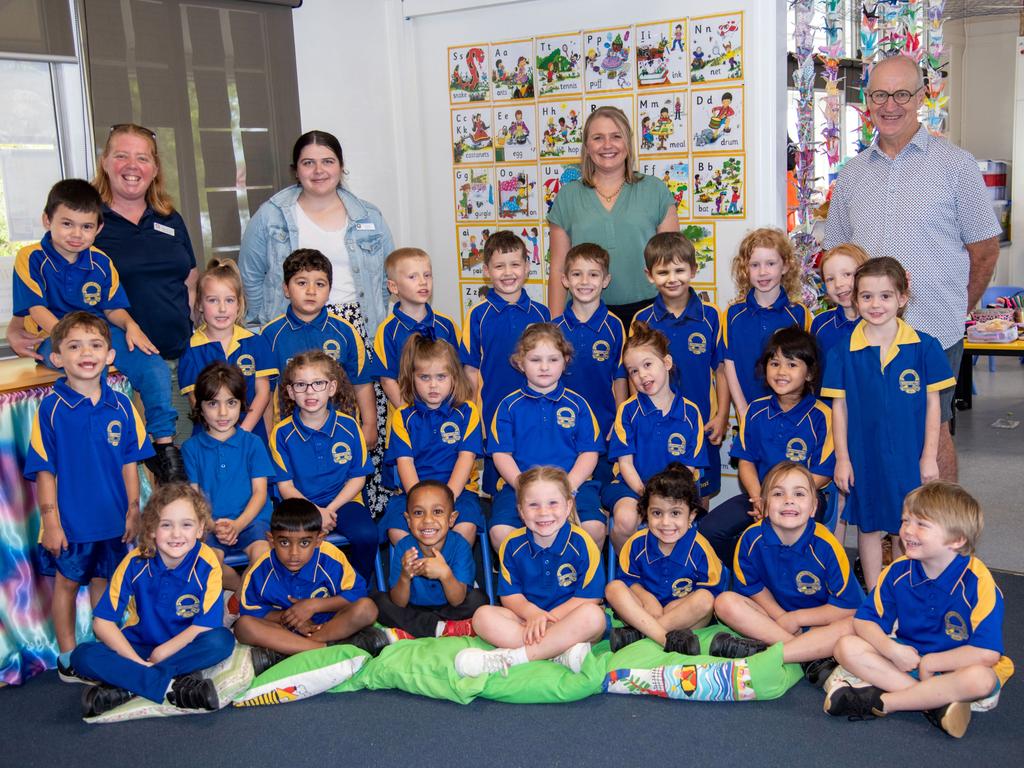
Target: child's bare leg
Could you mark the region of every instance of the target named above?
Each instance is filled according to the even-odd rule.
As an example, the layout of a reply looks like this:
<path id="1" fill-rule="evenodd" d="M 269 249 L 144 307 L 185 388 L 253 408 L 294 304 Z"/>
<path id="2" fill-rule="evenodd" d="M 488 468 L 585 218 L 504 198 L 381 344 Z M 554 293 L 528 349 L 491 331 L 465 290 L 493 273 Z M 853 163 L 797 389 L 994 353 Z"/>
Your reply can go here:
<path id="1" fill-rule="evenodd" d="M 853 634 L 853 627 L 852 618 L 847 618 L 822 626 L 813 627 L 784 643 L 783 648 L 783 662 L 807 662 L 832 657 L 837 640 L 843 636 Z"/>
<path id="2" fill-rule="evenodd" d="M 679 629 L 692 629 L 701 628 L 709 624 L 712 616 L 715 599 L 711 592 L 705 589 L 698 589 L 683 597 L 672 601 L 665 606 L 663 615 L 658 620 L 659 624 L 664 628 L 666 632 Z"/>
<path id="3" fill-rule="evenodd" d="M 992 693 L 998 683 L 998 679 L 993 669 L 983 665 L 972 665 L 955 671 L 933 676 L 904 689 L 887 692 L 881 696 L 887 712 L 926 710 L 934 709 L 953 702 L 969 702 L 986 697 Z"/>
<path id="4" fill-rule="evenodd" d="M 722 592 L 715 600 L 714 609 L 720 620 L 734 630 L 746 636 L 771 644 L 790 641 L 795 637 L 781 627 L 758 605 L 751 599 L 734 592 Z"/>
<path id="5" fill-rule="evenodd" d="M 615 504 L 613 512 L 613 524 L 611 534 L 612 544 L 616 552 L 620 551 L 626 540 L 636 532 L 639 524 L 639 517 L 637 509 L 637 500 L 630 498 L 622 498 Z"/>
<path id="6" fill-rule="evenodd" d="M 625 623 L 641 631 L 644 635 L 663 646 L 666 640 L 666 628 L 659 622 L 659 618 L 652 615 L 643 605 L 635 593 L 624 583 L 618 580 L 613 580 L 606 586 L 606 599 Z"/>
<path id="7" fill-rule="evenodd" d="M 887 658 L 878 652 L 872 645 L 855 634 L 842 636 L 835 644 L 833 654 L 844 668 L 863 680 L 886 691 L 902 690 L 917 684 L 917 680 L 910 675 L 901 671 Z"/>
<path id="8" fill-rule="evenodd" d="M 88 591 L 90 599 L 90 604 L 95 607 L 106 590 L 108 585 L 108 579 L 94 578 L 89 582 Z"/>
<path id="9" fill-rule="evenodd" d="M 386 530 L 388 538 L 392 545 L 396 545 L 404 538 L 410 534 L 408 532 L 399 528 L 390 528 Z"/>
<path id="10" fill-rule="evenodd" d="M 369 597 L 362 597 L 340 610 L 318 630 L 311 635 L 310 639 L 324 643 L 345 639 L 361 629 L 371 625 L 376 620 L 378 613 L 377 607 Z"/>
<path id="11" fill-rule="evenodd" d="M 581 523 L 581 527 L 589 534 L 597 546 L 598 550 L 603 549 L 605 539 L 607 535 L 607 522 L 600 520 L 590 520 Z"/>
<path id="12" fill-rule="evenodd" d="M 858 549 L 863 573 L 867 588 L 870 592 L 876 584 L 882 568 L 882 550 L 881 545 L 882 531 L 866 532 L 858 530 Z"/>
<path id="13" fill-rule="evenodd" d="M 287 655 L 291 655 L 304 651 L 326 647 L 323 641 L 315 641 L 307 637 L 294 633 L 281 625 L 262 618 L 246 615 L 240 617 L 232 628 L 239 642 L 254 646 L 266 647 Z"/>
<path id="14" fill-rule="evenodd" d="M 76 644 L 75 626 L 76 622 L 76 600 L 80 585 L 76 582 L 68 579 L 57 571 L 55 578 L 51 609 L 55 633 L 60 652 L 65 653 L 75 650 Z"/>
<path id="15" fill-rule="evenodd" d="M 453 530 L 461 535 L 469 544 L 471 549 L 474 546 L 477 535 L 477 525 L 471 522 L 464 522 L 462 523 L 457 523 L 453 526 Z"/>
<path id="16" fill-rule="evenodd" d="M 515 530 L 512 526 L 506 525 L 495 525 L 490 528 L 489 533 L 490 540 L 493 547 L 496 551 L 499 550 L 502 543 L 513 530 Z"/>
<path id="17" fill-rule="evenodd" d="M 577 643 L 597 639 L 603 634 L 605 626 L 604 612 L 597 604 L 589 603 L 579 606 L 569 614 L 556 622 L 548 624 L 544 637 L 536 644 L 525 646 L 528 659 L 532 660 L 553 658 Z M 499 648 L 518 648 L 524 646 L 524 622 L 512 611 L 500 606 L 483 606 L 474 614 L 473 623 L 474 629 L 480 637 Z"/>

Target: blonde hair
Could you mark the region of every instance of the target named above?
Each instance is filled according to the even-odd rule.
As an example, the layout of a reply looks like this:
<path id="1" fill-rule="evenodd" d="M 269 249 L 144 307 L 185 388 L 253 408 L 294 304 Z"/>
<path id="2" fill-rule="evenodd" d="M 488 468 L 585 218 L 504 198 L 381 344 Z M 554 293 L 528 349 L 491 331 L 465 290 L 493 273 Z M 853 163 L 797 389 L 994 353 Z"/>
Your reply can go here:
<path id="1" fill-rule="evenodd" d="M 295 401 L 288 395 L 287 388 L 293 381 L 296 371 L 302 367 L 320 367 L 328 381 L 336 381 L 336 391 L 329 403 L 333 408 L 355 417 L 355 391 L 349 379 L 337 361 L 321 350 L 311 350 L 297 355 L 288 362 L 282 375 L 279 390 L 279 406 L 281 417 L 285 418 L 292 415 L 296 407 Z"/>
<path id="2" fill-rule="evenodd" d="M 552 466 L 537 466 L 521 473 L 518 480 L 517 499 L 517 506 L 521 506 L 526 489 L 532 485 L 541 482 L 550 482 L 558 487 L 566 501 L 569 509 L 569 521 L 573 524 L 579 526 L 580 522 L 575 504 L 573 490 L 567 474 L 563 469 Z"/>
<path id="3" fill-rule="evenodd" d="M 450 398 L 452 406 L 459 406 L 471 399 L 474 393 L 454 347 L 446 341 L 438 339 L 429 339 L 416 332 L 406 340 L 400 359 L 398 381 L 401 399 L 406 403 L 412 404 L 416 398 L 415 381 L 415 368 L 436 359 L 443 363 L 452 381 L 452 390 Z"/>
<path id="4" fill-rule="evenodd" d="M 235 321 L 237 325 L 239 319 L 244 318 L 246 311 L 245 293 L 239 268 L 234 260 L 226 259 L 221 259 L 213 258 L 209 263 L 198 279 L 196 285 L 195 312 L 201 316 L 205 283 L 210 280 L 218 280 L 228 284 L 234 292 L 238 303 L 238 316 Z"/>
<path id="5" fill-rule="evenodd" d="M 782 230 L 774 228 L 758 228 L 748 233 L 742 240 L 737 254 L 733 260 L 731 269 L 739 300 L 745 297 L 751 287 L 749 272 L 749 266 L 755 248 L 769 248 L 778 253 L 786 270 L 781 279 L 781 287 L 791 302 L 799 301 L 801 296 L 800 283 L 801 273 L 790 240 Z"/>
<path id="6" fill-rule="evenodd" d="M 909 493 L 905 498 L 903 506 L 903 514 L 912 516 L 921 520 L 933 522 L 945 531 L 948 543 L 962 537 L 965 543 L 955 551 L 961 555 L 973 555 L 978 541 L 984 528 L 984 517 L 978 501 L 959 485 L 944 481 L 932 481 L 921 486 Z"/>
<path id="7" fill-rule="evenodd" d="M 110 154 L 112 143 L 116 137 L 123 135 L 132 135 L 146 140 L 150 146 L 150 150 L 156 169 L 156 174 L 146 193 L 146 204 L 163 217 L 174 212 L 173 200 L 166 190 L 163 171 L 159 156 L 155 134 L 148 129 L 133 123 L 128 123 L 115 126 L 111 130 L 97 164 L 96 173 L 91 184 L 96 188 L 105 204 L 109 206 L 114 200 L 109 178 L 103 166 L 103 161 Z"/>
<path id="8" fill-rule="evenodd" d="M 769 471 L 761 485 L 761 496 L 762 508 L 767 511 L 772 488 L 778 483 L 780 479 L 791 473 L 796 473 L 802 475 L 808 483 L 812 494 L 816 494 L 817 488 L 813 474 L 805 465 L 790 461 L 782 461 L 777 464 Z M 813 511 L 811 523 L 813 524 Z"/>
<path id="9" fill-rule="evenodd" d="M 865 264 L 871 258 L 864 249 L 853 243 L 843 243 L 825 252 L 821 257 L 819 263 L 819 273 L 823 274 L 824 267 L 827 261 L 838 255 L 844 255 L 853 259 L 858 266 Z"/>
<path id="10" fill-rule="evenodd" d="M 549 342 L 564 356 L 566 367 L 572 361 L 574 349 L 557 326 L 548 322 L 531 324 L 522 333 L 510 358 L 511 363 L 517 370 L 523 371 L 523 362 L 527 354 L 542 342 Z"/>
<path id="11" fill-rule="evenodd" d="M 213 522 L 210 504 L 202 492 L 194 488 L 188 483 L 170 483 L 156 486 L 144 508 L 141 517 L 141 528 L 138 538 L 138 548 L 142 558 L 153 558 L 156 553 L 155 539 L 162 511 L 170 504 L 180 499 L 185 499 L 190 503 L 200 524 L 206 532 L 212 531 Z"/>
<path id="12" fill-rule="evenodd" d="M 422 249 L 413 247 L 403 247 L 395 250 L 388 254 L 384 261 L 384 267 L 386 275 L 390 279 L 394 279 L 394 273 L 401 262 L 408 259 L 419 258 L 424 259 L 430 262 L 430 257 L 428 253 Z"/>
<path id="13" fill-rule="evenodd" d="M 626 159 L 623 166 L 623 175 L 625 183 L 635 183 L 641 180 L 642 176 L 634 171 L 635 162 L 633 134 L 629 119 L 620 108 L 612 106 L 601 106 L 594 110 L 587 118 L 584 124 L 582 137 L 583 147 L 581 155 L 581 179 L 585 186 L 594 187 L 593 177 L 597 168 L 586 150 L 586 146 L 591 130 L 592 122 L 599 118 L 606 118 L 612 120 L 623 134 L 626 144 Z"/>

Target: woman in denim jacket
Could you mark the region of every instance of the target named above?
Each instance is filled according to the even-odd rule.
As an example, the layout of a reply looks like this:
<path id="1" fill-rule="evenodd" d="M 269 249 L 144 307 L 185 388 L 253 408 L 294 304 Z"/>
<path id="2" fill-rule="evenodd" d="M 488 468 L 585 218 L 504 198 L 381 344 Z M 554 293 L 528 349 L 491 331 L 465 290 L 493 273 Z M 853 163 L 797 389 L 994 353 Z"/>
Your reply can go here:
<path id="1" fill-rule="evenodd" d="M 378 207 L 356 197 L 340 185 L 344 171 L 342 149 L 334 135 L 320 131 L 309 131 L 298 138 L 293 149 L 292 164 L 298 183 L 279 192 L 261 206 L 250 221 L 243 236 L 238 260 L 245 288 L 248 323 L 262 326 L 286 311 L 288 303 L 283 294 L 282 261 L 297 248 L 317 248 L 331 260 L 334 271 L 332 291 L 328 302 L 332 311 L 345 317 L 364 333 L 364 340 L 372 340 L 376 328 L 386 317 L 389 296 L 383 266 L 384 259 L 394 248 L 390 231 Z"/>

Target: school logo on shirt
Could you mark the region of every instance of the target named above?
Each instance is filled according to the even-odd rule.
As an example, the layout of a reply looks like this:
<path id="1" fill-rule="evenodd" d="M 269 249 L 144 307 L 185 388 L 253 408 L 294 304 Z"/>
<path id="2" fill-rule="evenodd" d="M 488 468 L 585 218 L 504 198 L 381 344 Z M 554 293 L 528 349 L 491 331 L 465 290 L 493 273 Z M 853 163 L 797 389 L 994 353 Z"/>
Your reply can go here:
<path id="1" fill-rule="evenodd" d="M 84 283 L 81 289 L 82 298 L 85 303 L 90 306 L 96 306 L 100 302 L 101 296 L 101 287 L 98 283 L 90 281 L 91 282 Z"/>
<path id="2" fill-rule="evenodd" d="M 238 357 L 236 361 L 236 365 L 242 372 L 243 376 L 250 377 L 255 376 L 256 368 L 254 357 L 249 354 L 245 354 Z"/>
<path id="3" fill-rule="evenodd" d="M 350 446 L 344 442 L 338 442 L 333 445 L 331 450 L 333 461 L 338 464 L 343 465 L 349 462 L 352 458 L 352 454 Z"/>
<path id="4" fill-rule="evenodd" d="M 339 360 L 341 351 L 341 345 L 337 340 L 329 339 L 324 341 L 322 348 L 324 352 L 334 360 Z"/>
<path id="5" fill-rule="evenodd" d="M 310 599 L 326 598 L 330 596 L 329 591 L 326 586 L 322 586 L 312 591 L 310 595 Z"/>
<path id="6" fill-rule="evenodd" d="M 954 611 L 947 612 L 944 618 L 945 634 L 951 639 L 957 642 L 963 642 L 967 640 L 969 636 L 969 631 L 966 623 L 963 617 L 958 613 Z"/>
<path id="7" fill-rule="evenodd" d="M 592 345 L 592 356 L 595 361 L 604 362 L 608 360 L 610 356 L 610 345 L 607 341 L 599 340 Z"/>
<path id="8" fill-rule="evenodd" d="M 684 597 L 690 593 L 693 589 L 693 581 L 689 578 L 679 578 L 672 583 L 671 595 L 675 598 L 679 598 Z"/>
<path id="9" fill-rule="evenodd" d="M 568 429 L 574 428 L 576 424 L 576 415 L 572 408 L 566 407 L 561 407 L 556 412 L 556 422 L 560 427 Z"/>
<path id="10" fill-rule="evenodd" d="M 113 420 L 108 423 L 106 432 L 108 444 L 114 447 L 118 447 L 122 436 L 122 425 L 120 421 L 117 420 Z"/>
<path id="11" fill-rule="evenodd" d="M 440 427 L 440 435 L 442 440 L 445 444 L 452 445 L 457 443 L 461 438 L 461 433 L 458 425 L 454 422 L 450 421 L 445 421 Z"/>
<path id="12" fill-rule="evenodd" d="M 668 437 L 667 444 L 667 449 L 670 455 L 678 457 L 684 455 L 686 452 L 686 441 L 685 437 L 678 433 L 673 433 Z"/>
<path id="13" fill-rule="evenodd" d="M 919 374 L 914 369 L 906 369 L 899 375 L 899 387 L 902 392 L 912 395 L 919 393 L 921 389 L 920 378 Z"/>
<path id="14" fill-rule="evenodd" d="M 179 597 L 176 602 L 176 616 L 183 618 L 191 618 L 197 615 L 200 609 L 200 602 L 197 596 L 191 594 L 187 594 Z"/>
<path id="15" fill-rule="evenodd" d="M 688 338 L 688 348 L 691 353 L 696 355 L 700 355 L 706 353 L 707 341 L 705 336 L 698 332 L 693 332 Z"/>
<path id="16" fill-rule="evenodd" d="M 806 570 L 798 572 L 795 579 L 798 592 L 804 595 L 813 595 L 819 592 L 822 588 L 820 579 L 814 574 Z"/>
<path id="17" fill-rule="evenodd" d="M 558 567 L 556 574 L 559 586 L 566 587 L 570 586 L 576 582 L 578 577 L 575 569 L 570 563 L 565 563 Z"/>
<path id="18" fill-rule="evenodd" d="M 798 463 L 802 463 L 806 461 L 807 455 L 807 445 L 801 438 L 791 438 L 786 446 L 785 456 L 787 460 Z"/>

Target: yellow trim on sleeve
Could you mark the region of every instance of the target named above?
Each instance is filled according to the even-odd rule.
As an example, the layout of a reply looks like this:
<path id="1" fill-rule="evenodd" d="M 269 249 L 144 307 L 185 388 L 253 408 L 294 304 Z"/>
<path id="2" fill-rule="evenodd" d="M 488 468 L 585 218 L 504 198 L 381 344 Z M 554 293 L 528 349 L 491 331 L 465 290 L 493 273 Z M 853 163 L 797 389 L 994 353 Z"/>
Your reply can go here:
<path id="1" fill-rule="evenodd" d="M 872 597 L 875 610 L 880 619 L 884 614 L 884 609 L 881 597 L 881 589 L 893 566 L 906 558 L 899 558 L 882 570 L 877 581 L 874 589 L 874 593 Z"/>
<path id="2" fill-rule="evenodd" d="M 41 298 L 43 297 L 43 292 L 40 286 L 31 276 L 30 259 L 32 253 L 41 248 L 41 243 L 38 242 L 25 246 L 19 250 L 15 258 L 14 265 L 14 271 L 25 285 L 34 293 Z"/>
<path id="3" fill-rule="evenodd" d="M 119 564 L 110 580 L 108 589 L 111 605 L 114 611 L 117 612 L 126 573 L 129 566 L 134 558 L 140 556 L 141 552 L 139 548 L 135 547 L 125 556 Z"/>
<path id="4" fill-rule="evenodd" d="M 957 380 L 953 377 L 949 377 L 944 380 L 927 385 L 926 390 L 928 393 L 936 392 L 955 386 Z"/>
<path id="5" fill-rule="evenodd" d="M 205 586 L 203 604 L 203 614 L 208 613 L 215 604 L 222 599 L 223 587 L 223 573 L 217 557 L 207 544 L 202 543 L 198 554 L 201 559 L 209 565 L 210 569 Z"/>
<path id="6" fill-rule="evenodd" d="M 109 265 L 111 270 L 110 279 L 111 283 L 108 295 L 108 301 L 114 298 L 120 286 L 119 274 L 112 261 Z"/>
<path id="7" fill-rule="evenodd" d="M 377 330 L 374 336 L 373 346 L 374 352 L 381 361 L 386 368 L 388 363 L 384 342 L 384 333 L 393 320 L 397 320 L 392 313 Z"/>
<path id="8" fill-rule="evenodd" d="M 404 414 L 407 408 L 401 408 L 392 412 L 388 425 L 386 437 L 386 446 L 390 446 L 392 434 L 396 436 L 411 449 L 411 439 L 404 421 Z"/>
<path id="9" fill-rule="evenodd" d="M 481 426 L 481 418 L 480 411 L 476 404 L 471 401 L 467 401 L 465 404 L 469 409 L 469 415 L 465 431 L 464 439 L 470 435 Z"/>
<path id="10" fill-rule="evenodd" d="M 979 625 L 990 615 L 996 604 L 997 587 L 989 570 L 985 564 L 976 557 L 972 556 L 968 568 L 975 576 L 977 580 L 977 594 L 976 603 L 971 613 L 971 624 L 972 630 L 976 630 Z"/>
<path id="11" fill-rule="evenodd" d="M 251 580 L 253 574 L 257 572 L 264 562 L 270 558 L 273 549 L 262 554 L 255 562 L 251 564 L 248 570 L 246 571 L 240 591 L 239 599 L 242 606 L 251 610 L 257 609 L 259 606 L 247 603 L 246 598 Z"/>
<path id="12" fill-rule="evenodd" d="M 596 544 L 590 536 L 584 529 L 571 523 L 571 531 L 580 535 L 584 540 L 587 550 L 589 561 L 588 567 L 583 582 L 584 587 L 588 586 L 593 579 L 601 562 L 601 553 Z"/>
<path id="13" fill-rule="evenodd" d="M 826 397 L 834 399 L 845 399 L 845 390 L 839 389 L 823 388 L 820 393 L 822 397 Z"/>
<path id="14" fill-rule="evenodd" d="M 320 544 L 321 552 L 328 557 L 339 563 L 342 569 L 342 576 L 338 587 L 343 591 L 348 591 L 354 586 L 356 574 L 354 569 L 343 552 L 337 546 L 330 542 L 325 541 Z"/>
<path id="15" fill-rule="evenodd" d="M 140 416 L 133 403 L 129 402 L 136 432 L 137 448 L 141 450 L 146 441 L 147 433 L 145 424 L 141 416 Z"/>
<path id="16" fill-rule="evenodd" d="M 45 461 L 49 461 L 42 437 L 38 409 L 33 419 L 30 440 L 30 445 L 33 450 L 38 455 Z"/>
<path id="17" fill-rule="evenodd" d="M 826 432 L 820 456 L 819 463 L 823 463 L 834 453 L 834 440 L 832 428 L 831 408 L 820 401 L 816 401 L 814 407 L 825 416 Z"/>
<path id="18" fill-rule="evenodd" d="M 525 526 L 512 531 L 504 540 L 501 544 L 499 548 L 498 554 L 500 571 L 500 575 L 507 584 L 511 585 L 511 579 L 510 574 L 506 566 L 504 556 L 508 543 L 515 538 L 525 535 L 526 530 Z"/>
<path id="19" fill-rule="evenodd" d="M 831 548 L 842 576 L 843 582 L 842 588 L 836 594 L 838 595 L 844 592 L 849 583 L 850 567 L 849 561 L 845 550 L 828 528 L 820 523 L 815 523 L 814 536 L 826 543 Z"/>
<path id="20" fill-rule="evenodd" d="M 635 578 L 639 574 L 635 574 L 630 570 L 631 560 L 631 552 L 633 543 L 638 537 L 647 535 L 647 529 L 641 529 L 630 536 L 623 545 L 619 553 L 619 567 L 621 571 Z"/>
<path id="21" fill-rule="evenodd" d="M 721 582 L 723 567 L 722 563 L 708 540 L 698 532 L 695 538 L 695 542 L 699 545 L 705 556 L 708 564 L 708 579 L 705 585 L 711 587 L 716 586 Z"/>
<path id="22" fill-rule="evenodd" d="M 272 458 L 281 470 L 288 471 L 287 466 L 277 448 L 277 444 L 276 439 L 279 431 L 287 425 L 290 426 L 292 422 L 292 417 L 289 417 L 278 423 L 272 430 L 269 441 L 269 446 Z"/>
<path id="23" fill-rule="evenodd" d="M 616 435 L 623 444 L 625 444 L 627 438 L 622 420 L 625 407 L 630 403 L 636 401 L 636 396 L 634 395 L 619 405 L 613 427 Z"/>

